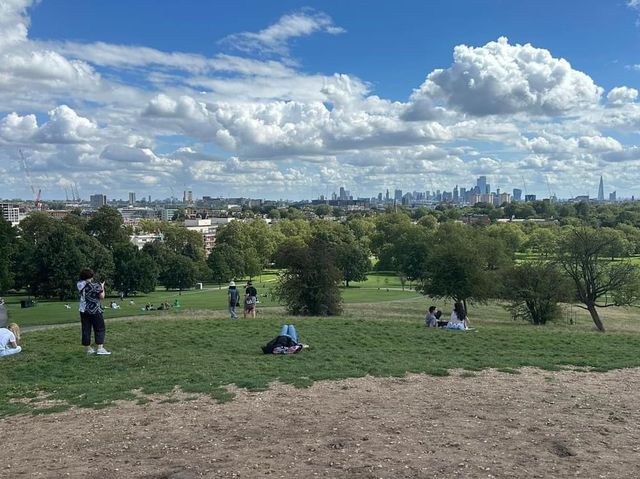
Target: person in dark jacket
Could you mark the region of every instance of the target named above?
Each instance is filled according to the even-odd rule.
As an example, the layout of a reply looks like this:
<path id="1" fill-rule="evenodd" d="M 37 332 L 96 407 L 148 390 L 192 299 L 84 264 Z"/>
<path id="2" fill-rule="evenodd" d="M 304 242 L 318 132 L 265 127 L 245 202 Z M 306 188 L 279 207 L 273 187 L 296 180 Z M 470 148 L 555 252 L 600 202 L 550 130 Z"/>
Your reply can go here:
<path id="1" fill-rule="evenodd" d="M 285 324 L 282 327 L 278 336 L 265 345 L 262 349 L 264 354 L 294 354 L 305 348 L 309 348 L 307 344 L 298 343 L 297 333 L 294 326 Z"/>

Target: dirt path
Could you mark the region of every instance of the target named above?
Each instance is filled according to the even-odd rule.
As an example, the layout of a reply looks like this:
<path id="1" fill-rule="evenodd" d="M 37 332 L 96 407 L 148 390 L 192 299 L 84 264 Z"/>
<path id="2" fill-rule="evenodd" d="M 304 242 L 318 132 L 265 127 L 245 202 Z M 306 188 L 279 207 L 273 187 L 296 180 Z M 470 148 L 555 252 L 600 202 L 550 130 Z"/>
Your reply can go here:
<path id="1" fill-rule="evenodd" d="M 38 477 L 163 478 L 228 477 L 429 478 L 434 477 L 507 478 L 631 478 L 640 477 L 640 368 L 606 373 L 550 372 L 526 369 L 517 375 L 488 371 L 467 378 L 457 371 L 449 377 L 365 378 L 319 383 L 301 390 L 278 384 L 267 391 L 254 393 L 239 391 L 235 401 L 219 405 L 205 398 L 189 399 L 178 392 L 171 397 L 155 398 L 144 406 L 126 402 L 103 410 L 74 410 L 55 415 L 10 417 L 0 421 L 3 437 L 0 477 Z"/>

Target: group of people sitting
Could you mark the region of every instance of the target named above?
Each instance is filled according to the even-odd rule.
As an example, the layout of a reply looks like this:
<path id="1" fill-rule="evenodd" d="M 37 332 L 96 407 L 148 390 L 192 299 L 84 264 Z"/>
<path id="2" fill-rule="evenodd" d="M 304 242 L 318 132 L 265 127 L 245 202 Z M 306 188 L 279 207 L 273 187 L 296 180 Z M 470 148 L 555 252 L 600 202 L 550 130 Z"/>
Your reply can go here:
<path id="1" fill-rule="evenodd" d="M 442 312 L 434 306 L 430 306 L 425 318 L 425 323 L 427 327 L 443 327 L 448 329 L 463 330 L 469 330 L 469 325 L 468 318 L 463 304 L 459 302 L 455 302 L 454 308 L 448 321 L 440 320 Z"/>
<path id="2" fill-rule="evenodd" d="M 150 303 L 147 303 L 143 309 L 146 311 L 163 310 L 167 310 L 171 308 L 171 306 L 168 302 L 164 301 L 164 302 L 160 303 L 158 307 L 157 307 Z"/>

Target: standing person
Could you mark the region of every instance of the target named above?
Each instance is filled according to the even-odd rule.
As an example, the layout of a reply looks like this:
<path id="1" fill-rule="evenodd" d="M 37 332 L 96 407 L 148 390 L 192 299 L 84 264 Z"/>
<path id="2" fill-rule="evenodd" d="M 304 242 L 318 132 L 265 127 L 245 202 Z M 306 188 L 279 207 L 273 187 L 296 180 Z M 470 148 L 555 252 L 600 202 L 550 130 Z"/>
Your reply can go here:
<path id="1" fill-rule="evenodd" d="M 244 311 L 243 315 L 246 319 L 246 315 L 249 314 L 254 318 L 256 317 L 257 293 L 256 288 L 252 285 L 252 281 L 249 279 L 245 288 Z"/>
<path id="2" fill-rule="evenodd" d="M 22 348 L 18 344 L 20 337 L 20 329 L 16 323 L 11 323 L 5 328 L 0 328 L 0 357 L 12 355 L 21 352 Z"/>
<path id="3" fill-rule="evenodd" d="M 77 288 L 80 294 L 80 300 L 79 309 L 81 321 L 82 333 L 82 345 L 86 347 L 87 354 L 110 355 L 111 353 L 104 348 L 104 342 L 106 330 L 103 314 L 103 309 L 100 300 L 105 298 L 104 283 L 96 283 L 93 281 L 94 273 L 91 269 L 83 269 L 80 273 L 80 279 L 77 283 Z M 96 349 L 91 346 L 91 332 L 93 328 Z"/>
<path id="4" fill-rule="evenodd" d="M 239 304 L 239 292 L 237 289 L 234 281 L 229 282 L 228 295 L 228 301 L 230 317 L 233 321 L 238 318 L 236 311 L 236 308 Z"/>

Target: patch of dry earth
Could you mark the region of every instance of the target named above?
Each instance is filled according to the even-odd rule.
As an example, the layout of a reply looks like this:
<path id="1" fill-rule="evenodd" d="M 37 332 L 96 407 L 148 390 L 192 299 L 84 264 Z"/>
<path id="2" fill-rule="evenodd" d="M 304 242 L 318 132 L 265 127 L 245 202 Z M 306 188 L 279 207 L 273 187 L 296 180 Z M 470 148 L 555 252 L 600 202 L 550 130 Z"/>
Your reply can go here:
<path id="1" fill-rule="evenodd" d="M 236 391 L 238 396 L 230 403 L 218 404 L 204 397 L 189 401 L 163 402 L 160 397 L 143 406 L 125 402 L 103 410 L 73 410 L 53 415 L 11 417 L 0 420 L 3 435 L 0 477 L 71 477 L 187 479 L 199 477 L 232 477 L 429 478 L 436 477 L 563 478 L 567 477 L 610 478 L 640 477 L 640 369 L 619 370 L 606 373 L 557 372 L 523 369 L 519 375 L 486 370 L 468 378 L 458 371 L 447 377 L 412 375 L 402 378 L 364 378 L 318 383 L 304 390 L 278 384 L 263 392 Z"/>

